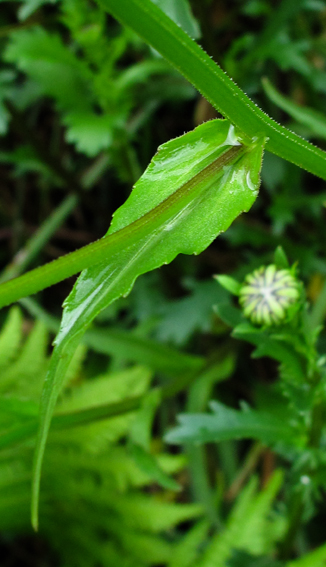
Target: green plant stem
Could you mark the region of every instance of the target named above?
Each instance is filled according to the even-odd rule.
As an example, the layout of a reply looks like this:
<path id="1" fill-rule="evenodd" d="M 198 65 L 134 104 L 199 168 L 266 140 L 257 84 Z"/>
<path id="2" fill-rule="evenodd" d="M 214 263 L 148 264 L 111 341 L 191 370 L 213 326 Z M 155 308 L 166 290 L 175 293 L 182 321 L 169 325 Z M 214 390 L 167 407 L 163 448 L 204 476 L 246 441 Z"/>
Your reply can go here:
<path id="1" fill-rule="evenodd" d="M 78 201 L 77 195 L 68 195 L 62 202 L 44 222 L 41 226 L 29 240 L 26 244 L 15 256 L 12 261 L 3 272 L 0 276 L 0 283 L 2 283 L 20 275 L 28 266 L 43 248 L 50 239 L 51 237 L 74 209 Z"/>
<path id="2" fill-rule="evenodd" d="M 315 404 L 312 410 L 311 425 L 309 435 L 309 447 L 319 447 L 323 428 L 325 424 L 325 404 L 324 399 Z"/>
<path id="3" fill-rule="evenodd" d="M 106 260 L 106 251 L 113 253 L 119 248 L 120 234 L 117 233 L 111 237 L 97 241 L 74 252 L 61 257 L 41 267 L 35 269 L 23 275 L 8 282 L 1 284 L 0 289 L 0 307 L 11 304 L 19 299 L 36 293 L 39 291 L 57 283 L 81 271 L 86 268 Z"/>
<path id="4" fill-rule="evenodd" d="M 56 231 L 73 211 L 78 203 L 78 196 L 74 193 L 64 198 L 60 204 L 44 222 L 27 242 L 24 247 L 17 252 L 12 261 L 0 275 L 0 284 L 5 282 L 22 274 L 44 247 Z M 85 172 L 81 175 L 81 185 L 85 190 L 89 190 L 96 182 L 108 165 L 108 156 L 102 153 Z"/>
<path id="5" fill-rule="evenodd" d="M 76 251 L 59 258 L 41 267 L 35 269 L 15 279 L 0 285 L 0 308 L 57 283 L 89 267 L 108 261 L 116 253 L 133 244 L 135 239 L 140 239 L 148 235 L 148 226 L 153 231 L 169 218 L 173 212 L 178 213 L 181 199 L 188 199 L 192 192 L 196 190 L 198 184 L 216 174 L 216 172 L 240 156 L 246 150 L 244 146 L 233 146 L 227 151 L 182 186 L 170 196 L 153 209 L 124 228 L 109 235 Z"/>
<path id="6" fill-rule="evenodd" d="M 35 18 L 27 20 L 27 21 L 16 24 L 5 25 L 0 27 L 0 38 L 2 38 L 8 36 L 17 31 L 19 31 L 23 29 L 27 29 L 33 26 L 35 26 L 36 23 Z"/>
<path id="7" fill-rule="evenodd" d="M 17 181 L 17 185 L 15 195 L 15 209 L 13 222 L 13 226 L 12 249 L 15 255 L 19 249 L 21 245 L 23 233 L 23 225 L 22 218 L 25 198 L 26 192 L 26 180 L 23 178 L 19 178 Z"/>
<path id="8" fill-rule="evenodd" d="M 302 516 L 304 511 L 304 507 L 302 493 L 300 492 L 293 496 L 289 520 L 289 526 L 285 536 L 279 548 L 279 558 L 285 560 L 290 558 L 292 553 L 293 547 L 294 542 L 302 522 Z"/>
<path id="9" fill-rule="evenodd" d="M 312 329 L 313 329 L 322 324 L 324 320 L 326 313 L 326 281 L 325 281 L 321 290 L 312 308 L 310 315 L 310 324 Z"/>
<path id="10" fill-rule="evenodd" d="M 173 22 L 150 0 L 99 0 L 100 5 L 122 23 L 130 27 L 159 52 L 195 86 L 198 90 L 222 115 L 226 117 L 246 135 L 251 139 L 257 136 L 263 136 L 269 138 L 265 148 L 273 153 L 326 180 L 326 153 L 275 122 L 249 99 L 245 94 L 195 42 Z"/>
<path id="11" fill-rule="evenodd" d="M 234 479 L 225 496 L 226 500 L 231 501 L 235 499 L 247 479 L 257 466 L 257 465 L 262 454 L 265 449 L 264 445 L 260 442 L 256 442 L 252 446 L 247 455 L 243 465 L 236 477 Z"/>
<path id="12" fill-rule="evenodd" d="M 214 501 L 214 496 L 212 488 L 210 484 L 206 450 L 205 446 L 197 446 L 193 444 L 186 444 L 186 450 L 188 457 L 192 489 L 195 499 L 203 505 L 208 518 L 214 527 L 221 527 L 221 522 Z M 219 361 L 216 365 L 209 368 L 198 378 L 194 381 L 189 390 L 187 405 L 187 412 L 194 413 L 204 411 L 211 396 L 214 385 L 219 382 L 225 379 L 231 374 L 234 364 L 233 356 L 225 355 L 223 361 Z"/>
<path id="13" fill-rule="evenodd" d="M 80 179 L 81 184 L 84 190 L 88 190 L 92 188 L 104 173 L 108 167 L 110 163 L 110 159 L 108 153 L 104 152 L 97 156 L 97 157 L 89 167 L 81 174 Z"/>
<path id="14" fill-rule="evenodd" d="M 103 172 L 107 167 L 109 160 L 107 154 L 101 154 L 81 176 L 79 185 L 76 179 L 51 156 L 46 151 L 36 136 L 29 128 L 22 113 L 15 108 L 10 102 L 7 102 L 7 107 L 12 116 L 13 125 L 17 132 L 23 136 L 29 144 L 33 146 L 35 151 L 53 172 L 68 189 L 75 192 L 67 196 L 48 218 L 43 223 L 22 249 L 18 251 L 12 261 L 3 272 L 0 276 L 0 284 L 18 276 L 23 273 L 33 260 L 44 247 L 51 237 L 75 208 L 78 202 L 78 196 L 82 190 L 89 190 L 96 182 Z"/>

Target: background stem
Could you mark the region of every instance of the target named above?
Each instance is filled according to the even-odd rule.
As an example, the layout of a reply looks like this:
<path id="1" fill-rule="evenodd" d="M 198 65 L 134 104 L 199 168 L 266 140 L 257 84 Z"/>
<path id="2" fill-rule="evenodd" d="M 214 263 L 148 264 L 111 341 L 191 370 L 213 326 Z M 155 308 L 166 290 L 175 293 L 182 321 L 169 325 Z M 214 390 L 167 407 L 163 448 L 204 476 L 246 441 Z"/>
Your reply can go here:
<path id="1" fill-rule="evenodd" d="M 268 138 L 266 149 L 273 153 L 326 180 L 326 153 L 274 121 L 257 106 L 249 98 L 203 50 L 179 27 L 169 18 L 150 0 L 100 0 L 100 5 L 123 24 L 129 26 L 162 55 L 194 85 L 201 94 L 220 112 L 251 139 L 262 136 Z"/>

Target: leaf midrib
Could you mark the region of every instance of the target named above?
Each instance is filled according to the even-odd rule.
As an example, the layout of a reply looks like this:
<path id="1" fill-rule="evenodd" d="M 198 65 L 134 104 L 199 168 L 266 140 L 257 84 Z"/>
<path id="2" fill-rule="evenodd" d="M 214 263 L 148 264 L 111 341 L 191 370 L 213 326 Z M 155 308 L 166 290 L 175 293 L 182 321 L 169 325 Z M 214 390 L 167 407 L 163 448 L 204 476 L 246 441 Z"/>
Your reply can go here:
<path id="1" fill-rule="evenodd" d="M 183 184 L 171 195 L 166 198 L 153 209 L 125 227 L 99 240 L 49 263 L 17 278 L 0 285 L 0 308 L 28 295 L 34 294 L 87 268 L 97 264 L 104 263 L 115 253 L 132 243 L 134 239 L 139 239 L 146 235 L 149 225 L 152 231 L 174 214 L 174 210 L 179 210 L 190 200 L 200 184 L 217 174 L 218 168 L 223 175 L 223 167 L 238 160 L 247 149 L 244 145 L 226 146 L 225 151 L 191 179 Z"/>

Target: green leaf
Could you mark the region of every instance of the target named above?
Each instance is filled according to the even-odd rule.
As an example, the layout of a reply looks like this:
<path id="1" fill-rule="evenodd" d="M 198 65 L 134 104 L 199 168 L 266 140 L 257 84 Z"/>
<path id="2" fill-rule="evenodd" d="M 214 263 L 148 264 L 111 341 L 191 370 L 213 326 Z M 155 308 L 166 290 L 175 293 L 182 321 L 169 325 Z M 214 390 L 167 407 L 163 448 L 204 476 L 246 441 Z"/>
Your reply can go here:
<path id="1" fill-rule="evenodd" d="M 130 437 L 133 443 L 141 447 L 145 450 L 149 450 L 150 448 L 151 435 L 152 423 L 158 406 L 161 400 L 161 391 L 156 388 L 147 394 L 143 399 L 139 410 L 131 426 Z"/>
<path id="2" fill-rule="evenodd" d="M 120 402 L 129 401 L 143 395 L 148 388 L 150 382 L 151 374 L 149 370 L 144 367 L 133 367 L 120 372 L 108 375 L 99 376 L 92 380 L 87 381 L 78 388 L 73 388 L 71 393 L 67 392 L 63 399 L 58 406 L 58 417 L 63 417 L 66 425 L 69 423 L 69 413 L 72 417 L 83 414 L 93 414 L 93 417 L 105 407 L 104 404 L 113 406 Z M 103 435 L 100 435 L 99 441 L 103 444 L 117 440 L 128 433 L 129 427 L 135 416 L 132 412 L 128 412 L 117 415 L 114 419 L 110 419 L 110 427 L 103 430 L 103 422 L 99 421 L 92 423 L 89 421 L 87 429 L 80 430 L 82 435 L 92 437 L 93 432 L 103 431 Z"/>
<path id="3" fill-rule="evenodd" d="M 83 337 L 83 343 L 96 352 L 112 356 L 120 360 L 140 363 L 166 375 L 175 377 L 188 372 L 198 371 L 204 366 L 205 362 L 204 357 L 195 356 L 167 346 L 153 340 L 137 336 L 130 331 L 126 331 L 118 329 L 104 327 L 106 328 L 93 328 L 88 330 Z M 60 320 L 49 314 L 43 309 L 31 298 L 21 299 L 21 304 L 35 317 L 43 321 L 49 331 L 57 333 L 60 326 Z M 1 363 L 1 353 L 0 355 L 0 365 Z"/>
<path id="4" fill-rule="evenodd" d="M 199 549 L 203 544 L 206 539 L 210 525 L 208 521 L 205 520 L 198 523 L 187 532 L 179 543 L 174 549 L 173 555 L 168 567 L 192 567 L 198 564 Z"/>
<path id="5" fill-rule="evenodd" d="M 150 478 L 164 488 L 168 490 L 178 491 L 182 490 L 181 489 L 180 485 L 172 478 L 167 475 L 162 469 L 159 465 L 156 459 L 153 455 L 149 453 L 141 446 L 135 443 L 130 443 L 129 448 L 132 456 L 135 462 L 140 469 L 142 471 Z"/>
<path id="6" fill-rule="evenodd" d="M 289 269 L 289 263 L 286 255 L 284 250 L 282 246 L 278 246 L 275 251 L 274 256 L 274 263 L 277 267 L 279 269 Z"/>
<path id="7" fill-rule="evenodd" d="M 180 490 L 180 486 L 163 471 L 159 465 L 155 457 L 150 452 L 150 447 L 152 424 L 158 406 L 161 400 L 161 393 L 159 389 L 154 389 L 145 395 L 141 402 L 139 410 L 133 420 L 130 431 L 130 438 L 129 449 L 134 460 L 142 471 L 164 488 L 171 490 Z"/>
<path id="8" fill-rule="evenodd" d="M 283 32 L 288 23 L 304 5 L 305 0 L 286 0 L 271 9 L 271 6 L 268 7 L 270 11 L 266 26 L 261 33 L 257 36 L 254 44 L 245 58 L 245 62 L 247 66 L 252 65 L 255 60 L 263 60 L 270 56 L 279 57 L 280 46 L 287 38 L 287 34 Z M 296 51 L 296 42 L 288 37 L 289 51 Z M 291 56 L 283 58 L 286 60 L 291 58 Z M 291 53 L 293 59 L 295 59 L 294 54 Z M 286 39 L 284 41 L 284 34 Z M 283 62 L 280 63 L 282 67 Z"/>
<path id="9" fill-rule="evenodd" d="M 16 355 L 18 351 L 22 337 L 22 332 L 21 328 L 22 322 L 21 310 L 17 307 L 13 307 L 9 312 L 7 319 L 0 336 L 0 370 L 2 371 L 9 365 Z"/>
<path id="10" fill-rule="evenodd" d="M 94 408 L 110 403 L 114 403 L 126 400 L 126 398 L 143 394 L 149 386 L 151 376 L 151 372 L 145 367 L 139 366 L 136 366 L 111 374 L 100 375 L 93 379 L 86 381 L 77 388 L 73 388 L 71 392 L 67 392 L 60 401 L 57 409 L 61 413 L 83 410 Z"/>
<path id="11" fill-rule="evenodd" d="M 10 114 L 5 103 L 5 100 L 12 97 L 14 91 L 13 86 L 13 82 L 15 78 L 16 73 L 10 70 L 2 70 L 0 73 L 0 135 L 6 134 L 8 129 L 8 125 L 10 121 Z"/>
<path id="12" fill-rule="evenodd" d="M 180 444 L 188 442 L 199 443 L 218 442 L 233 439 L 256 439 L 268 444 L 280 442 L 288 442 L 292 443 L 296 441 L 295 432 L 287 423 L 281 422 L 273 416 L 263 412 L 256 411 L 246 407 L 244 410 L 240 411 L 232 409 L 218 402 L 214 401 L 209 404 L 214 413 L 210 414 L 201 413 L 195 414 L 182 414 L 177 417 L 180 425 L 168 432 L 165 436 L 166 442 L 174 444 Z"/>
<path id="13" fill-rule="evenodd" d="M 50 4 L 54 4 L 58 1 L 56 0 L 24 0 L 18 11 L 18 17 L 20 21 L 24 21 L 43 5 L 48 3 Z"/>
<path id="14" fill-rule="evenodd" d="M 227 562 L 226 566 L 229 567 L 284 567 L 284 563 L 267 556 L 255 556 L 241 550 L 233 550 L 232 556 Z"/>
<path id="15" fill-rule="evenodd" d="M 218 275 L 213 277 L 218 281 L 220 285 L 230 292 L 231 294 L 235 295 L 239 295 L 241 285 L 238 281 L 231 277 L 226 275 Z"/>
<path id="16" fill-rule="evenodd" d="M 123 510 L 126 520 L 126 525 L 132 527 L 142 530 L 147 530 L 156 533 L 162 530 L 169 529 L 180 522 L 192 519 L 202 515 L 202 508 L 197 504 L 182 504 L 165 502 L 157 499 L 144 501 L 143 496 L 134 495 L 119 498 L 116 504 L 116 508 L 119 514 L 119 509 Z"/>
<path id="17" fill-rule="evenodd" d="M 323 545 L 311 552 L 298 559 L 286 563 L 286 567 L 324 567 L 326 559 L 326 545 Z"/>
<path id="18" fill-rule="evenodd" d="M 271 84 L 267 78 L 263 78 L 262 81 L 263 87 L 268 97 L 280 108 L 286 112 L 299 123 L 305 126 L 310 130 L 311 134 L 326 140 L 326 115 L 313 109 L 306 107 L 302 107 L 297 104 L 277 91 L 277 89 Z"/>
<path id="19" fill-rule="evenodd" d="M 91 99 L 90 83 L 91 75 L 86 65 L 73 54 L 62 42 L 58 35 L 51 34 L 40 28 L 36 27 L 29 30 L 21 30 L 11 34 L 11 40 L 6 49 L 4 57 L 6 61 L 16 64 L 19 69 L 29 75 L 40 87 L 44 95 L 55 97 L 61 110 L 84 110 L 90 108 Z"/>
<path id="20" fill-rule="evenodd" d="M 170 489 L 177 489 L 177 483 L 167 475 L 178 473 L 185 465 L 184 457 L 158 453 L 150 462 L 145 453 L 146 462 L 145 473 L 140 470 L 130 456 L 124 442 L 129 429 L 128 424 L 136 415 L 135 411 L 132 415 L 122 415 L 75 430 L 68 429 L 69 421 L 67 414 L 58 416 L 59 420 L 64 417 L 63 431 L 53 431 L 44 468 L 44 483 L 41 503 L 42 535 L 51 548 L 58 550 L 60 565 L 76 565 L 84 567 L 101 563 L 107 567 L 136 565 L 140 567 L 165 564 L 171 559 L 173 548 L 174 528 L 178 522 L 190 520 L 200 512 L 198 507 L 166 502 L 161 505 L 158 496 L 152 491 L 153 479 Z M 28 442 L 0 451 L 0 532 L 21 533 L 30 533 L 29 517 L 31 469 L 30 462 L 34 443 L 32 439 Z M 86 409 L 86 413 L 99 410 L 99 403 L 117 400 L 135 399 L 148 390 L 150 374 L 146 368 L 127 368 L 123 372 L 94 377 L 81 383 L 76 375 L 61 405 L 77 410 L 69 413 L 73 420 Z M 20 425 L 25 428 L 25 439 L 31 424 L 37 425 L 38 404 L 25 398 L 32 396 L 38 372 L 29 381 L 30 392 L 17 389 L 16 397 L 0 396 L 0 440 Z M 24 344 L 31 347 L 31 357 L 37 357 L 36 346 L 43 352 L 40 320 Z M 13 308 L 9 329 L 17 327 L 15 319 L 20 310 Z M 160 525 L 171 532 L 171 539 L 160 533 Z M 61 524 L 64 518 L 69 519 L 64 531 Z"/>
<path id="21" fill-rule="evenodd" d="M 129 331 L 129 332 L 118 329 L 90 329 L 85 336 L 83 340 L 88 346 L 98 352 L 116 357 L 121 360 L 126 360 L 144 364 L 157 371 L 170 376 L 177 376 L 183 373 L 199 370 L 204 366 L 204 358 L 186 353 L 152 340 L 138 336 Z"/>
<path id="22" fill-rule="evenodd" d="M 207 464 L 207 457 L 206 448 L 192 444 L 187 444 L 185 451 L 188 457 L 188 466 L 191 485 L 191 490 L 194 499 L 202 504 L 211 524 L 215 526 L 220 524 L 219 514 L 216 503 L 216 499 L 211 485 L 211 481 Z M 188 389 L 187 410 L 192 413 L 204 411 L 207 406 L 208 400 L 212 398 L 212 393 L 217 384 L 233 375 L 235 364 L 234 354 L 229 353 L 228 355 L 223 354 L 222 359 L 209 369 L 201 373 Z"/>
<path id="23" fill-rule="evenodd" d="M 208 545 L 202 560 L 197 563 L 198 567 L 225 567 L 234 549 L 243 550 L 257 556 L 270 552 L 274 544 L 283 534 L 287 525 L 280 517 L 281 523 L 277 517 L 273 520 L 269 518 L 273 502 L 280 488 L 282 481 L 282 475 L 280 471 L 275 471 L 268 484 L 262 491 L 257 493 L 257 479 L 253 478 L 242 491 L 229 516 L 225 529 L 213 536 Z"/>
<path id="24" fill-rule="evenodd" d="M 300 357 L 291 344 L 289 344 L 289 340 L 285 340 L 284 336 L 278 338 L 277 333 L 271 333 L 255 327 L 249 323 L 241 323 L 233 330 L 232 334 L 236 339 L 245 340 L 257 346 L 252 355 L 253 358 L 257 358 L 267 356 L 281 363 L 290 373 L 297 383 L 304 383 L 306 379 L 305 370 Z M 291 336 L 295 338 L 296 335 Z"/>
<path id="25" fill-rule="evenodd" d="M 109 114 L 98 115 L 90 111 L 83 112 L 70 112 L 64 119 L 67 129 L 66 138 L 68 142 L 75 143 L 77 149 L 90 157 L 96 156 L 101 150 L 106 149 L 111 145 L 114 133 L 114 129 L 123 123 L 124 116 L 117 113 L 113 115 Z"/>
<path id="26" fill-rule="evenodd" d="M 0 153 L 0 162 L 13 164 L 16 176 L 22 176 L 30 172 L 35 172 L 40 174 L 46 178 L 57 181 L 53 173 L 50 169 L 40 158 L 32 147 L 28 145 L 22 145 L 17 147 L 14 151 Z"/>
<path id="27" fill-rule="evenodd" d="M 114 107 L 111 113 L 96 114 L 93 108 L 93 104 L 96 100 L 96 94 L 94 90 L 94 79 L 85 62 L 77 58 L 70 49 L 63 44 L 59 36 L 51 34 L 40 28 L 35 28 L 31 30 L 25 30 L 12 34 L 10 42 L 6 50 L 5 57 L 8 61 L 16 63 L 17 67 L 23 71 L 37 83 L 41 92 L 54 98 L 57 102 L 59 109 L 65 112 L 63 121 L 67 128 L 66 137 L 68 142 L 75 143 L 78 150 L 91 157 L 95 156 L 102 150 L 108 148 L 112 141 L 114 134 L 114 130 L 122 125 L 126 117 L 124 106 L 120 104 L 119 111 Z M 131 75 L 137 77 L 137 68 Z M 150 66 L 150 71 L 155 72 L 155 66 L 153 70 Z M 124 87 L 123 81 L 119 89 Z M 165 72 L 168 67 L 165 63 Z"/>
<path id="28" fill-rule="evenodd" d="M 169 302 L 165 302 L 162 306 L 158 305 L 157 312 L 161 318 L 154 332 L 156 337 L 163 342 L 172 342 L 177 345 L 185 344 L 195 332 L 209 332 L 212 326 L 213 315 L 212 306 L 216 301 L 220 301 L 228 296 L 224 290 L 216 286 L 215 282 L 211 280 L 195 282 L 189 281 L 185 282 L 187 288 L 191 289 L 191 294 L 185 297 Z"/>
<path id="29" fill-rule="evenodd" d="M 41 389 L 47 366 L 47 361 L 46 352 L 48 340 L 48 336 L 44 325 L 41 321 L 37 321 L 33 329 L 15 361 L 11 363 L 8 367 L 2 370 L 0 382 L 0 391 L 5 392 L 18 390 L 22 396 L 30 396 L 39 399 Z"/>
<path id="30" fill-rule="evenodd" d="M 240 309 L 237 308 L 230 303 L 226 302 L 222 302 L 213 307 L 216 313 L 225 324 L 231 327 L 236 327 L 244 321 L 244 317 Z"/>
<path id="31" fill-rule="evenodd" d="M 103 264 L 90 268 L 83 272 L 66 301 L 61 328 L 57 336 L 48 374 L 44 387 L 40 411 L 40 425 L 36 448 L 33 478 L 33 502 L 32 506 L 33 524 L 37 526 L 37 512 L 41 466 L 48 432 L 55 404 L 71 357 L 87 327 L 99 312 L 120 296 L 128 294 L 136 278 L 141 274 L 171 261 L 179 253 L 198 254 L 208 246 L 220 232 L 224 231 L 241 212 L 249 210 L 257 195 L 263 147 L 263 141 L 256 141 L 247 146 L 241 145 L 228 121 L 215 120 L 202 125 L 193 131 L 162 146 L 145 173 L 137 183 L 127 202 L 115 213 L 108 235 L 117 236 L 119 244 L 110 258 L 103 259 Z"/>

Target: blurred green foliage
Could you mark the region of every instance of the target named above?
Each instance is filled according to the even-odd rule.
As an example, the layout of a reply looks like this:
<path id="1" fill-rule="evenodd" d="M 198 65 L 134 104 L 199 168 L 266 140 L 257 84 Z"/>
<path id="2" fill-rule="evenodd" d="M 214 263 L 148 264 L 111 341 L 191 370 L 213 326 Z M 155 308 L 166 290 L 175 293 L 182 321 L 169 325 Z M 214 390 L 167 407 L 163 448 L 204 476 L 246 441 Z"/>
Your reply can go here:
<path id="1" fill-rule="evenodd" d="M 56 412 L 45 459 L 40 510 L 40 534 L 33 536 L 29 518 L 31 470 L 39 395 L 48 363 L 49 345 L 47 331 L 56 332 L 61 304 L 71 288 L 71 280 L 39 294 L 35 302 L 25 302 L 24 317 L 18 309 L 1 311 L 0 378 L 0 549 L 6 565 L 34 565 L 100 565 L 190 567 L 322 567 L 325 563 L 325 444 L 324 373 L 316 385 L 311 377 L 324 368 L 326 337 L 323 326 L 326 313 L 325 202 L 324 182 L 267 152 L 263 161 L 261 194 L 250 213 L 237 219 L 227 232 L 198 257 L 181 256 L 158 271 L 141 276 L 129 296 L 116 301 L 99 315 L 75 356 Z M 12 276 L 97 239 L 106 232 L 113 212 L 123 203 L 160 144 L 215 116 L 215 112 L 176 71 L 129 29 L 122 27 L 93 2 L 81 0 L 0 2 L 0 163 L 2 178 L 0 189 L 0 254 L 4 280 L 9 266 Z M 255 0 L 230 2 L 213 0 L 160 0 L 155 3 L 203 46 L 257 104 L 279 122 L 325 149 L 326 55 L 326 6 L 319 0 Z M 281 244 L 291 263 L 297 262 L 306 291 L 300 329 L 259 329 L 244 321 L 234 299 L 211 278 L 215 274 L 228 274 L 240 282 L 255 268 L 272 263 L 275 249 Z M 46 224 L 62 203 L 67 204 L 50 226 Z M 83 410 L 92 410 L 84 424 L 73 425 L 72 419 L 85 419 Z M 180 448 L 162 445 L 165 438 L 183 444 Z M 104 419 L 99 416 L 104 406 L 116 416 Z M 132 414 L 123 404 L 132 397 Z M 34 237 L 33 254 L 25 243 Z M 317 424 L 308 440 L 312 423 Z M 39 320 L 32 327 L 31 316 Z"/>

